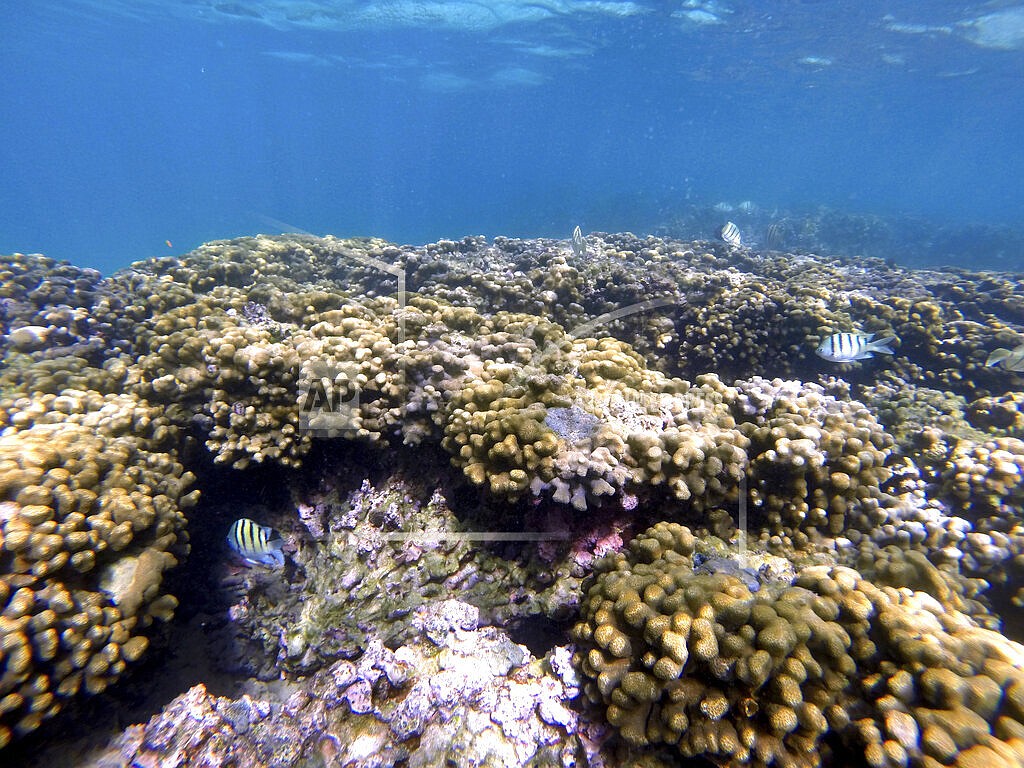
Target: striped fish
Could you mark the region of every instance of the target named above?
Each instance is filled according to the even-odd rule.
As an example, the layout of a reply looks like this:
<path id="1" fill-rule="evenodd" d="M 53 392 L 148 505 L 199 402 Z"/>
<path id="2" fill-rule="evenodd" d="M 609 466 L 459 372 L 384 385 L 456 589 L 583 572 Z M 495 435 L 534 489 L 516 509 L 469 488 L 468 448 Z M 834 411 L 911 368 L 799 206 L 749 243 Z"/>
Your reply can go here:
<path id="1" fill-rule="evenodd" d="M 986 361 L 986 366 L 990 366 L 1000 365 L 1003 369 L 1018 372 L 1024 372 L 1024 343 L 1011 350 L 1000 348 L 995 349 L 988 357 Z"/>
<path id="2" fill-rule="evenodd" d="M 765 246 L 770 249 L 778 249 L 784 245 L 787 237 L 786 225 L 782 222 L 773 222 L 767 227 L 765 237 Z"/>
<path id="3" fill-rule="evenodd" d="M 720 238 L 726 243 L 733 246 L 741 246 L 741 234 L 737 225 L 730 221 L 727 221 L 720 231 Z"/>
<path id="4" fill-rule="evenodd" d="M 893 349 L 888 345 L 899 340 L 894 335 L 878 340 L 872 340 L 875 334 L 868 334 L 852 332 L 835 333 L 824 339 L 816 349 L 816 354 L 828 361 L 840 363 L 844 363 L 871 358 L 875 352 L 886 354 L 893 354 Z"/>
<path id="5" fill-rule="evenodd" d="M 576 257 L 581 258 L 585 256 L 587 251 L 586 241 L 582 233 L 580 226 L 577 225 L 573 231 L 571 241 L 571 248 Z"/>
<path id="6" fill-rule="evenodd" d="M 253 565 L 262 565 L 277 568 L 284 567 L 284 554 L 282 550 L 282 540 L 273 529 L 267 526 L 262 526 L 247 517 L 236 520 L 232 525 L 227 538 L 228 545 L 234 550 L 247 562 Z"/>

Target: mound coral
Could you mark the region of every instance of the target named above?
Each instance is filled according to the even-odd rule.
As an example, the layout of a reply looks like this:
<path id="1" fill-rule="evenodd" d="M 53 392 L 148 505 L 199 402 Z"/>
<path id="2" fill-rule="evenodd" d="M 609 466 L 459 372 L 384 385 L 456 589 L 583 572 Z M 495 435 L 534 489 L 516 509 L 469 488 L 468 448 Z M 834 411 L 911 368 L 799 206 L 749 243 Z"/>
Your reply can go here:
<path id="1" fill-rule="evenodd" d="M 1014 766 L 1024 759 L 1024 711 L 1016 703 L 1018 690 L 1024 690 L 1024 648 L 917 591 L 875 586 L 847 567 L 813 566 L 801 570 L 791 586 L 767 586 L 754 594 L 735 576 L 693 572 L 694 539 L 688 528 L 662 522 L 636 538 L 626 552 L 598 562 L 573 635 L 578 644 L 576 659 L 588 681 L 585 688 L 589 699 L 606 707 L 608 719 L 630 745 L 672 744 L 685 756 L 705 755 L 730 765 L 775 766 L 816 766 L 833 751 L 847 749 L 866 756 L 869 765 L 972 765 L 983 756 L 993 765 Z"/>
<path id="2" fill-rule="evenodd" d="M 174 438 L 160 412 L 128 397 L 67 391 L 64 395 L 6 401 L 1 412 L 7 428 L 0 437 L 0 646 L 4 663 L 0 686 L 0 745 L 32 730 L 81 690 L 95 693 L 103 690 L 143 653 L 149 643 L 144 629 L 155 619 L 168 620 L 178 602 L 162 589 L 162 574 L 188 552 L 182 510 L 197 498 L 185 492 L 192 478 L 167 450 Z"/>

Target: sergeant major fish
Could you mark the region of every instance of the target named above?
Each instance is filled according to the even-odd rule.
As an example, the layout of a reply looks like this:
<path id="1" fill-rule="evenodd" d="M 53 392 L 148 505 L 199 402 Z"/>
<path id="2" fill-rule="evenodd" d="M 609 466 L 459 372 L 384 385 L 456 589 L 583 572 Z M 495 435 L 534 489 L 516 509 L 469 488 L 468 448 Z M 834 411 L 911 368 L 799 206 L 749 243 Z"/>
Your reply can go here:
<path id="1" fill-rule="evenodd" d="M 899 340 L 895 335 L 876 340 L 872 340 L 875 334 L 870 334 L 851 332 L 834 333 L 824 339 L 816 349 L 816 354 L 828 361 L 839 363 L 845 363 L 872 358 L 874 353 L 893 354 L 894 350 L 888 345 Z"/>
<path id="2" fill-rule="evenodd" d="M 1004 369 L 1017 372 L 1024 372 L 1024 343 L 1011 350 L 1000 348 L 995 349 L 988 357 L 985 365 L 989 367 L 999 365 Z"/>
<path id="3" fill-rule="evenodd" d="M 227 540 L 230 547 L 234 550 L 247 562 L 253 565 L 261 565 L 276 568 L 284 567 L 284 554 L 282 550 L 283 541 L 277 533 L 268 526 L 263 526 L 248 518 L 242 518 L 235 521 L 230 528 Z"/>

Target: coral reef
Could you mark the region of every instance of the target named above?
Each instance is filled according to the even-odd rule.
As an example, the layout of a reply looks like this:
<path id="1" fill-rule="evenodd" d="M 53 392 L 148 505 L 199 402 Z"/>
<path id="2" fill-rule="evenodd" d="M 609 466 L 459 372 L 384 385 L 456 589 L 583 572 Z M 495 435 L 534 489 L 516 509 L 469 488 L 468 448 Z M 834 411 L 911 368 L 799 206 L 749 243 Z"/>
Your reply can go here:
<path id="1" fill-rule="evenodd" d="M 391 648 L 415 636 L 417 611 L 454 593 L 481 609 L 489 622 L 505 625 L 517 618 L 539 615 L 565 619 L 576 607 L 582 573 L 573 571 L 580 553 L 559 551 L 546 560 L 521 551 L 514 557 L 487 546 L 488 531 L 476 532 L 454 514 L 443 489 L 405 480 L 409 468 L 389 474 L 375 484 L 364 478 L 355 489 L 341 497 L 330 493 L 321 501 L 323 537 L 313 540 L 300 533 L 292 559 L 304 578 L 286 595 L 278 577 L 257 572 L 247 576 L 239 598 L 229 610 L 240 637 L 253 646 L 248 655 L 264 660 L 254 668 L 309 673 L 336 659 L 358 657 L 370 637 L 377 637 Z"/>
<path id="2" fill-rule="evenodd" d="M 535 659 L 498 629 L 480 627 L 477 608 L 451 599 L 432 603 L 417 612 L 416 622 L 423 632 L 417 639 L 392 651 L 372 638 L 357 662 L 340 661 L 316 674 L 306 686 L 291 693 L 281 707 L 248 695 L 232 701 L 213 696 L 202 686 L 193 687 L 145 725 L 132 727 L 86 765 L 185 766 L 211 764 L 294 766 L 314 764 L 376 766 L 445 766 L 449 765 L 576 766 L 587 752 L 578 714 L 565 704 L 576 692 L 570 675 L 568 684 L 547 662 Z"/>
<path id="3" fill-rule="evenodd" d="M 227 699 L 195 687 L 147 725 L 126 731 L 106 759 L 169 765 L 231 753 L 241 762 L 293 765 L 305 761 L 429 765 L 459 748 L 469 763 L 555 765 L 677 762 L 680 754 L 740 765 L 816 765 L 864 754 L 869 765 L 1021 764 L 1020 648 L 998 634 L 1024 562 L 1024 449 L 1019 375 L 984 366 L 989 351 L 1024 340 L 1021 280 L 1014 274 L 910 271 L 889 264 L 621 234 L 589 233 L 582 258 L 565 241 L 468 238 L 413 247 L 372 239 L 259 236 L 209 243 L 182 257 L 145 260 L 108 278 L 36 255 L 5 257 L 0 275 L 0 746 L 40 727 L 68 703 L 123 678 L 152 642 L 174 643 L 172 575 L 189 566 L 189 530 L 222 534 L 250 506 L 244 474 L 261 465 L 279 480 L 292 504 L 265 509 L 265 519 L 286 536 L 286 567 L 273 573 L 224 567 L 236 671 L 287 687 L 286 706 L 269 689 Z M 855 364 L 827 364 L 813 354 L 821 337 L 850 330 L 898 335 L 897 354 Z M 576 656 L 589 698 L 622 738 L 610 738 L 603 715 L 569 703 L 575 692 L 564 627 L 575 619 Z M 236 489 L 217 506 L 189 512 L 214 478 Z M 730 553 L 744 535 L 753 553 L 742 560 Z"/>
<path id="4" fill-rule="evenodd" d="M 744 435 L 749 438 L 753 500 L 762 506 L 771 530 L 783 525 L 790 541 L 795 530 L 807 531 L 820 528 L 835 536 L 850 528 L 871 529 L 878 521 L 872 514 L 880 496 L 879 489 L 892 475 L 887 465 L 893 440 L 867 409 L 857 401 L 839 400 L 817 385 L 757 379 L 736 384 L 742 394 L 738 410 L 754 418 L 739 425 Z M 861 519 L 847 520 L 848 515 Z"/>
<path id="5" fill-rule="evenodd" d="M 685 526 L 661 523 L 635 539 L 627 552 L 599 561 L 573 633 L 589 699 L 606 707 L 608 720 L 631 745 L 672 744 L 685 756 L 707 756 L 731 765 L 815 766 L 844 748 L 863 755 L 869 765 L 973 765 L 982 758 L 994 765 L 1018 765 L 1024 758 L 1024 711 L 1016 703 L 1017 691 L 1024 688 L 1024 647 L 974 624 L 968 617 L 908 588 L 878 587 L 847 567 L 811 566 L 800 570 L 791 586 L 769 586 L 753 594 L 735 575 L 694 572 L 695 538 Z"/>
<path id="6" fill-rule="evenodd" d="M 1020 439 L 1024 439 L 1024 392 L 1007 392 L 1001 396 L 981 398 L 970 403 L 967 408 L 966 418 L 976 428 L 986 432 Z"/>
<path id="7" fill-rule="evenodd" d="M 3 258 L 0 267 L 0 328 L 5 333 L 0 339 L 0 355 L 4 364 L 0 372 L 0 392 L 44 392 L 59 395 L 64 388 L 113 392 L 117 390 L 117 378 L 105 367 L 125 357 L 130 350 L 130 338 L 123 333 L 117 314 L 122 307 L 109 296 L 108 285 L 97 270 L 80 268 L 39 255 L 14 254 Z"/>

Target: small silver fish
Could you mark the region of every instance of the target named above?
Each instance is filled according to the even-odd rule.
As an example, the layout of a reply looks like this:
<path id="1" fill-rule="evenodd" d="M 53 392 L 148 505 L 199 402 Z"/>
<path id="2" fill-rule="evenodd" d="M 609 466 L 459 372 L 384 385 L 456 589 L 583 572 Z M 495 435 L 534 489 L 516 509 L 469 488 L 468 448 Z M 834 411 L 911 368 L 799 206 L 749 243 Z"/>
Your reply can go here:
<path id="1" fill-rule="evenodd" d="M 998 365 L 1006 370 L 1018 372 L 1024 372 L 1024 343 L 1012 349 L 997 348 L 989 355 L 986 361 L 986 366 L 994 366 Z"/>
<path id="2" fill-rule="evenodd" d="M 284 566 L 284 554 L 282 550 L 283 541 L 275 531 L 268 526 L 263 526 L 248 518 L 237 519 L 232 525 L 227 538 L 228 545 L 234 550 L 247 562 L 253 565 L 262 565 L 275 568 L 280 568 Z"/>
<path id="3" fill-rule="evenodd" d="M 893 354 L 893 349 L 888 345 L 899 340 L 894 335 L 877 340 L 872 340 L 875 334 L 870 334 L 851 332 L 835 333 L 824 339 L 816 349 L 816 354 L 825 359 L 832 362 L 843 363 L 872 358 L 874 353 Z"/>
<path id="4" fill-rule="evenodd" d="M 755 592 L 759 591 L 761 584 L 758 571 L 745 566 L 732 556 L 708 556 L 701 553 L 693 553 L 694 573 L 711 575 L 720 574 L 732 576 L 743 582 L 750 592 Z"/>
<path id="5" fill-rule="evenodd" d="M 585 256 L 587 251 L 587 247 L 586 240 L 583 235 L 580 226 L 577 225 L 573 231 L 571 241 L 571 248 L 576 257 L 581 258 Z"/>
<path id="6" fill-rule="evenodd" d="M 733 246 L 741 246 L 741 234 L 737 225 L 730 221 L 728 221 L 721 229 L 719 234 L 721 239 L 726 243 Z"/>

